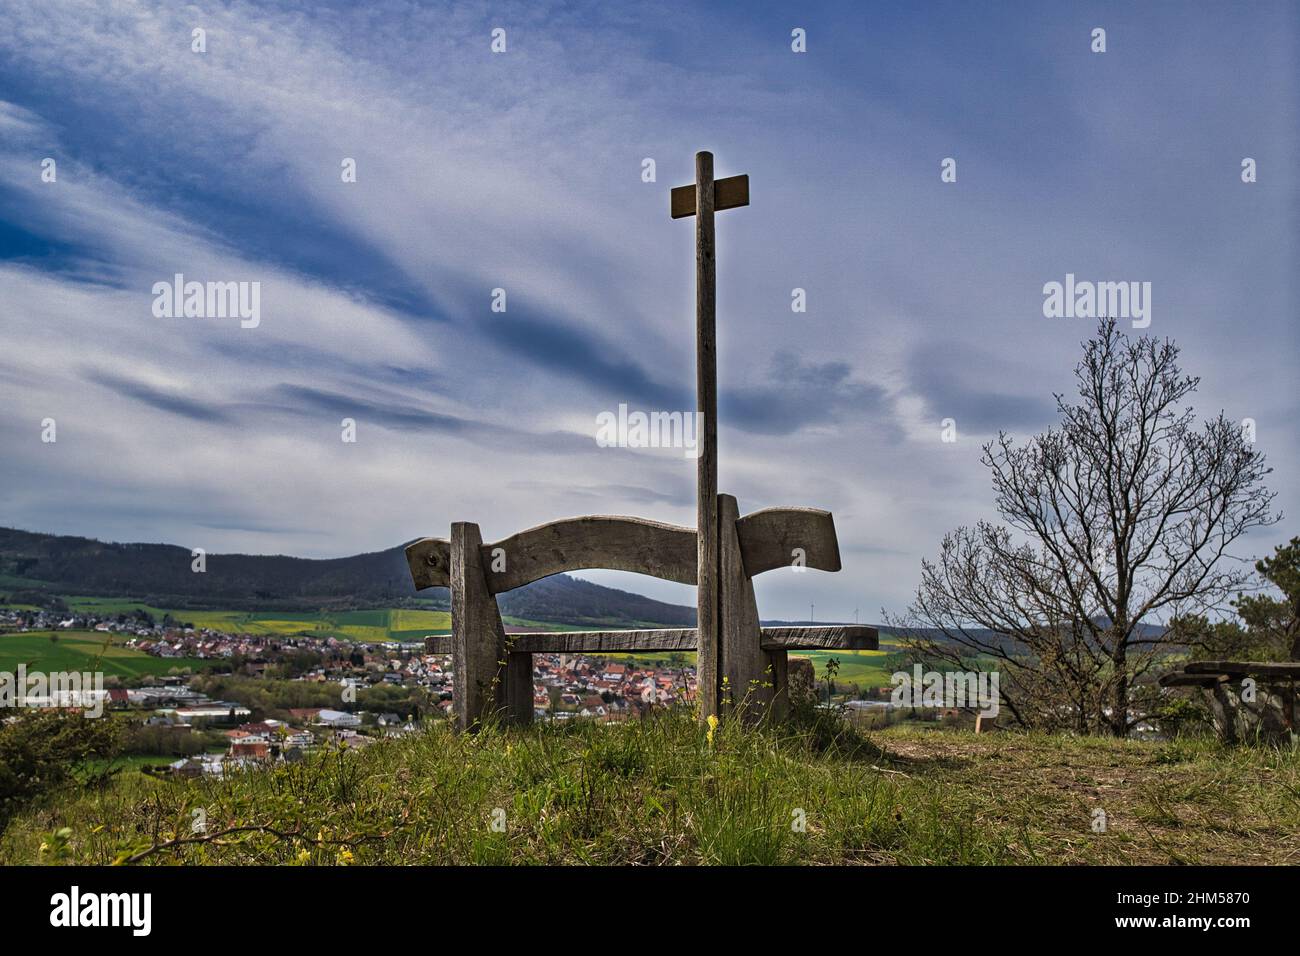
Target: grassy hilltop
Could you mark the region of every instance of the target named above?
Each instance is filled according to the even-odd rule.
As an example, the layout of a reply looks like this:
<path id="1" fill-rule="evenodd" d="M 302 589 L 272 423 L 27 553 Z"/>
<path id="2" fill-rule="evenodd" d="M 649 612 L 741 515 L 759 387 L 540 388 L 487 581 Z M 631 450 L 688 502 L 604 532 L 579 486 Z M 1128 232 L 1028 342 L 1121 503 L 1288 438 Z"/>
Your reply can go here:
<path id="1" fill-rule="evenodd" d="M 1013 863 L 1293 863 L 1300 860 L 1300 755 L 1267 748 L 1225 749 L 1210 741 L 1141 742 L 1104 739 L 892 729 L 865 738 L 823 719 L 800 730 L 741 732 L 724 722 L 712 738 L 685 713 L 655 719 L 608 726 L 587 722 L 458 736 L 440 724 L 416 735 L 376 743 L 358 752 L 321 752 L 294 764 L 217 779 L 165 782 L 128 768 L 100 790 L 67 789 L 17 817 L 0 840 L 0 864 L 137 862 L 142 864 L 759 863 Z M 192 832 L 195 809 L 206 813 L 206 833 Z M 1105 832 L 1094 832 L 1097 809 L 1106 812 Z"/>

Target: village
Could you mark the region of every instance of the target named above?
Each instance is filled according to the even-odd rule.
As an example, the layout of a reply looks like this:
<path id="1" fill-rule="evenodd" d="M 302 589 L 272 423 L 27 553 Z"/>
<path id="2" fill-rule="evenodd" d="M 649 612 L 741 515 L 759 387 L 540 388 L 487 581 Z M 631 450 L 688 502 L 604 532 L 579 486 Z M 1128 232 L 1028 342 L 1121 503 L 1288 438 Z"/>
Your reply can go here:
<path id="1" fill-rule="evenodd" d="M 121 646 L 181 665 L 166 675 L 125 679 L 109 676 L 103 693 L 106 712 L 130 721 L 156 752 L 178 757 L 165 770 L 180 776 L 219 775 L 233 768 L 296 760 L 307 752 L 326 747 L 363 748 L 379 738 L 415 732 L 422 720 L 450 716 L 456 680 L 449 655 L 428 653 L 424 641 L 359 643 L 330 636 L 234 633 L 153 620 L 147 615 L 71 613 L 0 608 L 0 632 L 85 632 L 108 635 Z M 694 666 L 683 657 L 649 660 L 575 654 L 536 654 L 534 660 L 533 710 L 536 721 L 587 719 L 610 723 L 639 718 L 653 710 L 692 703 L 695 692 Z M 312 700 L 317 706 L 289 706 L 298 699 Z"/>

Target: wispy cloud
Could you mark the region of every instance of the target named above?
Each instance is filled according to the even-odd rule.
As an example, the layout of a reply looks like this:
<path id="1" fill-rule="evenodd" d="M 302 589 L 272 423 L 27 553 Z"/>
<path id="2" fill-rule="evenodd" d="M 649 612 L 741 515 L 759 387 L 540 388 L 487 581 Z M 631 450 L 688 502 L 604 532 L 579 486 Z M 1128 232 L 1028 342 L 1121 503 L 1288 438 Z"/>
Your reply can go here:
<path id="1" fill-rule="evenodd" d="M 810 599 L 841 614 L 906 600 L 919 560 L 948 525 L 980 515 L 989 503 L 977 443 L 993 430 L 1044 425 L 1089 328 L 1041 316 L 1041 285 L 1066 273 L 1154 282 L 1155 332 L 1176 337 L 1203 383 L 1203 407 L 1256 418 L 1291 514 L 1297 513 L 1294 360 L 1300 341 L 1295 321 L 1296 8 L 1257 4 L 1248 18 L 1207 7 L 1102 5 L 1113 52 L 1090 59 L 1078 16 L 1051 8 L 834 4 L 793 13 L 772 8 L 469 3 L 377 7 L 60 1 L 4 5 L 0 50 L 0 363 L 3 521 L 37 529 L 238 549 L 332 555 L 383 547 L 475 518 L 492 538 L 580 509 L 692 522 L 693 461 L 595 445 L 595 415 L 620 403 L 675 411 L 693 408 L 693 229 L 667 218 L 667 188 L 691 180 L 694 150 L 713 148 L 721 174 L 750 173 L 753 206 L 718 216 L 722 481 L 747 510 L 776 502 L 832 507 L 850 564 L 840 576 L 800 575 L 759 582 L 764 615 L 799 617 Z M 256 330 L 218 319 L 154 319 L 149 289 L 179 272 L 193 279 L 261 282 L 263 322 Z M 1261 182 L 1245 188 L 1235 176 L 1242 155 L 1260 160 Z M 789 53 L 791 17 L 809 30 L 809 53 Z M 959 183 L 939 183 L 938 161 L 958 157 Z M 488 31 L 505 26 L 509 52 L 490 54 Z M 962 439 L 940 443 L 939 419 L 952 416 Z M 59 420 L 57 445 L 38 441 L 43 418 Z M 358 420 L 358 442 L 339 441 L 341 418 Z M 792 288 L 807 290 L 808 312 L 790 311 Z M 57 159 L 58 183 L 41 182 L 44 157 Z M 207 30 L 207 53 L 191 52 L 193 28 Z M 643 158 L 657 160 L 657 182 L 641 182 Z M 356 159 L 357 183 L 341 181 L 342 159 Z M 507 311 L 490 310 L 496 288 L 507 291 Z"/>

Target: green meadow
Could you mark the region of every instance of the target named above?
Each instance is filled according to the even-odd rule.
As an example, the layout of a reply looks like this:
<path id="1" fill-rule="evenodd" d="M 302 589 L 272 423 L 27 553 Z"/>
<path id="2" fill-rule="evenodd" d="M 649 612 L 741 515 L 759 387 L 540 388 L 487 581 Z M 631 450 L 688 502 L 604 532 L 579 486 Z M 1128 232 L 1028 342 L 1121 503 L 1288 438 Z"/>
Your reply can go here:
<path id="1" fill-rule="evenodd" d="M 863 688 L 891 685 L 890 676 L 898 669 L 889 658 L 903 649 L 890 637 L 882 634 L 879 650 L 871 651 L 863 650 L 805 651 L 791 652 L 791 658 L 805 658 L 811 660 L 818 679 L 825 679 L 827 662 L 832 659 L 839 662 L 835 680 L 840 687 L 856 684 Z M 695 663 L 694 652 L 656 653 L 643 652 L 635 654 L 609 654 L 610 658 L 623 660 L 635 666 L 670 666 L 676 663 Z"/>
<path id="2" fill-rule="evenodd" d="M 157 658 L 135 649 L 126 647 L 122 636 L 70 630 L 66 631 L 41 631 L 25 633 L 0 633 L 0 671 L 13 673 L 21 663 L 31 670 L 81 672 L 101 671 L 107 676 L 130 677 L 167 674 L 174 668 L 200 668 L 211 662 L 185 658 Z"/>
<path id="3" fill-rule="evenodd" d="M 306 612 L 167 609 L 128 599 L 79 596 L 65 599 L 74 611 L 113 615 L 145 610 L 159 620 L 169 613 L 176 621 L 223 632 L 262 635 L 304 635 L 367 643 L 420 640 L 427 635 L 450 633 L 451 623 L 448 611 L 413 608 L 376 609 L 324 612 Z M 38 661 L 44 669 L 86 669 L 57 666 L 49 661 L 88 661 L 104 644 L 104 635 L 82 632 L 58 632 L 63 649 L 49 643 L 48 635 L 0 635 L 0 642 L 19 639 L 8 645 L 0 644 L 0 670 L 9 663 Z M 819 678 L 825 678 L 827 661 L 834 659 L 839 663 L 835 679 L 842 686 L 856 684 L 863 688 L 889 685 L 895 667 L 888 657 L 901 649 L 890 636 L 884 634 L 878 651 L 803 651 L 791 656 L 810 659 Z M 121 673 L 165 673 L 173 667 L 191 666 L 193 662 L 157 659 L 123 647 L 111 647 L 105 672 L 114 674 L 112 660 L 121 661 Z M 677 660 L 694 665 L 693 652 L 608 655 L 635 664 L 664 666 Z M 540 630 L 569 630 L 568 626 L 504 616 L 506 625 Z"/>
<path id="4" fill-rule="evenodd" d="M 177 621 L 224 632 L 263 635 L 306 635 L 361 642 L 416 641 L 431 633 L 449 633 L 451 616 L 445 611 L 403 608 L 321 612 L 199 610 L 158 608 L 141 602 L 122 599 L 89 597 L 67 598 L 68 606 L 77 611 L 105 614 L 129 613 L 138 609 L 145 610 L 159 620 L 168 613 Z"/>
<path id="5" fill-rule="evenodd" d="M 417 641 L 430 634 L 450 634 L 451 624 L 448 611 L 413 608 L 376 609 L 324 612 L 205 610 L 162 608 L 130 599 L 75 596 L 65 600 L 73 611 L 106 615 L 128 614 L 137 610 L 146 611 L 159 621 L 169 613 L 175 621 L 224 632 L 263 635 L 306 635 L 369 643 L 395 641 Z M 564 626 L 507 616 L 502 619 L 507 625 L 546 630 L 563 630 Z M 5 605 L 17 609 L 20 605 Z"/>
<path id="6" fill-rule="evenodd" d="M 790 656 L 810 659 L 817 677 L 823 680 L 827 675 L 827 663 L 833 658 L 839 665 L 833 678 L 838 686 L 856 684 L 862 687 L 890 686 L 890 677 L 898 668 L 890 658 L 903 648 L 888 642 L 882 637 L 879 651 L 813 651 L 795 652 Z"/>

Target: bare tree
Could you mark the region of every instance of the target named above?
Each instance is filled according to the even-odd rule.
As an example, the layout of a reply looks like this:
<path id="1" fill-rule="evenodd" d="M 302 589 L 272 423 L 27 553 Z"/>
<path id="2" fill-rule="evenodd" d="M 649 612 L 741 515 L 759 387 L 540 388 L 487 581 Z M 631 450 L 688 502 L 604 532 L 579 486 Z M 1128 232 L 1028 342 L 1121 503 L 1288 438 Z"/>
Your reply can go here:
<path id="1" fill-rule="evenodd" d="M 1125 735 L 1142 714 L 1136 708 L 1138 683 L 1172 636 L 1153 624 L 1177 615 L 1203 613 L 1218 607 L 1249 578 L 1249 568 L 1229 555 L 1231 545 L 1250 529 L 1281 520 L 1270 508 L 1274 495 L 1264 487 L 1265 459 L 1224 415 L 1198 423 L 1187 401 L 1200 380 L 1180 373 L 1177 345 L 1146 336 L 1130 340 L 1107 318 L 1087 343 L 1076 371 L 1078 402 L 1055 395 L 1061 424 L 1020 445 L 1004 432 L 984 446 L 982 462 L 991 471 L 996 505 L 1004 523 L 961 527 L 944 537 L 937 560 L 923 560 L 921 585 L 906 616 L 886 620 L 923 658 L 967 667 L 978 657 L 1001 670 L 1002 705 L 1023 725 Z"/>

